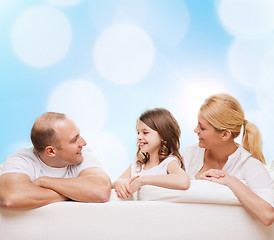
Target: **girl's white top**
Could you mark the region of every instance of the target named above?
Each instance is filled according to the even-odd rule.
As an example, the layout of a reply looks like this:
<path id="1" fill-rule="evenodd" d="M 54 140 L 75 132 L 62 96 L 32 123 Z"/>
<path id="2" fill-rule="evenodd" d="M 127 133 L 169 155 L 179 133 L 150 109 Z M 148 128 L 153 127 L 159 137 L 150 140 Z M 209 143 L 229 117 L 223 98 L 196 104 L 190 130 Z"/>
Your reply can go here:
<path id="1" fill-rule="evenodd" d="M 137 159 L 135 158 L 132 163 L 131 166 L 131 177 L 149 175 L 166 175 L 168 174 L 167 169 L 168 165 L 171 161 L 175 161 L 179 163 L 180 167 L 181 165 L 181 164 L 177 157 L 173 156 L 170 156 L 165 159 L 159 164 L 149 169 L 143 169 L 145 165 L 143 163 L 141 171 L 139 166 L 136 162 Z M 138 199 L 137 194 L 137 192 L 136 191 L 133 195 L 133 200 L 137 200 Z"/>
<path id="2" fill-rule="evenodd" d="M 131 165 L 131 177 L 147 175 L 164 175 L 168 174 L 167 169 L 168 165 L 171 161 L 175 161 L 179 163 L 180 167 L 181 165 L 181 164 L 177 157 L 173 156 L 170 156 L 165 159 L 159 164 L 149 169 L 143 169 L 144 167 L 144 163 L 142 166 L 141 172 L 139 166 L 136 162 L 136 157 L 134 160 Z"/>

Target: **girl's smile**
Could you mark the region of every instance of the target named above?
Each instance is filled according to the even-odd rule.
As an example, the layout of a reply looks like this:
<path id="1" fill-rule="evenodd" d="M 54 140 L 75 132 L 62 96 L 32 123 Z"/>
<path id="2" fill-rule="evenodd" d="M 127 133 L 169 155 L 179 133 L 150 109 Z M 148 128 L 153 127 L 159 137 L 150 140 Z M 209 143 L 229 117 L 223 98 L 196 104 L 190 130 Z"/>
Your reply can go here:
<path id="1" fill-rule="evenodd" d="M 136 126 L 137 134 L 137 139 L 142 152 L 145 153 L 149 153 L 150 155 L 155 153 L 158 154 L 159 149 L 161 145 L 161 140 L 160 136 L 158 132 L 150 128 L 143 122 L 139 120 L 138 119 Z"/>

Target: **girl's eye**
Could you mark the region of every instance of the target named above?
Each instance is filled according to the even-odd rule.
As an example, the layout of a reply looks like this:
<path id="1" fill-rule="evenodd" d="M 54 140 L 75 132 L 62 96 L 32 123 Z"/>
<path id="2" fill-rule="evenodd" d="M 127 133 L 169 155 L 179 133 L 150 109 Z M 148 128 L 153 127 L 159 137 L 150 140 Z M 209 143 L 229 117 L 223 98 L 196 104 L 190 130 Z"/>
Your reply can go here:
<path id="1" fill-rule="evenodd" d="M 144 132 L 144 134 L 148 134 L 150 132 Z"/>

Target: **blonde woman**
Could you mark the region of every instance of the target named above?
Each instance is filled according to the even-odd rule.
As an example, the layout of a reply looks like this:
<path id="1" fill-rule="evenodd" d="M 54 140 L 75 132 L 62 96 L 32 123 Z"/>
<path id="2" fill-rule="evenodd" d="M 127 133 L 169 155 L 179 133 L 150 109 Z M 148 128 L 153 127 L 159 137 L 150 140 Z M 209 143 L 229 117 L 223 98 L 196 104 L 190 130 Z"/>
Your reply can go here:
<path id="1" fill-rule="evenodd" d="M 198 116 L 198 124 L 194 131 L 199 136 L 199 143 L 186 148 L 183 154 L 183 159 L 186 171 L 191 179 L 196 179 L 207 180 L 225 185 L 230 188 L 249 213 L 257 218 L 265 225 L 271 225 L 274 220 L 274 183 L 264 166 L 265 162 L 261 147 L 261 139 L 260 134 L 256 126 L 245 119 L 244 113 L 238 101 L 228 94 L 217 94 L 207 98 L 200 108 Z M 239 136 L 242 126 L 243 130 L 242 145 L 237 144 L 234 139 Z"/>

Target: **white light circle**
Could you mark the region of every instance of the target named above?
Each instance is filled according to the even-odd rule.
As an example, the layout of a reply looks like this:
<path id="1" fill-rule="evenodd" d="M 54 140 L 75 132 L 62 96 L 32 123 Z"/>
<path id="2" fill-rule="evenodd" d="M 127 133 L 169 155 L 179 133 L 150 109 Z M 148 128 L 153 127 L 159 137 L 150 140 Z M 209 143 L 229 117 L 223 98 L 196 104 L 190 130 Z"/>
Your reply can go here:
<path id="1" fill-rule="evenodd" d="M 264 106 L 261 105 L 261 109 L 256 113 L 260 116 L 259 119 L 260 120 L 257 125 L 261 134 L 263 143 L 263 152 L 265 157 L 266 163 L 268 163 L 272 160 L 274 159 L 273 137 L 274 131 L 274 130 L 272 126 L 274 121 L 274 114 L 273 101 L 274 97 L 270 103 L 266 101 Z M 270 100 L 272 99 L 267 99 Z"/>
<path id="2" fill-rule="evenodd" d="M 52 7 L 46 6 L 36 6 L 27 9 L 18 16 L 12 28 L 11 35 L 12 44 L 14 51 L 21 61 L 33 67 L 42 68 L 52 65 L 60 61 L 66 54 L 70 45 L 72 36 L 70 24 L 67 18 L 58 10 Z"/>
<path id="3" fill-rule="evenodd" d="M 68 81 L 61 84 L 54 89 L 49 98 L 47 106 L 47 110 L 57 112 L 64 113 L 73 120 L 74 120 L 80 129 L 81 132 L 86 133 L 93 134 L 101 130 L 104 126 L 106 122 L 108 110 L 107 101 L 104 95 L 100 89 L 95 85 L 89 81 L 84 79 Z"/>
<path id="4" fill-rule="evenodd" d="M 117 84 L 125 85 L 134 83 L 142 79 L 150 70 L 154 62 L 155 49 L 153 43 L 148 35 L 139 27 L 133 24 L 117 24 L 105 29 L 100 35 L 95 43 L 94 52 L 94 63 L 99 73 L 108 80 Z"/>
<path id="5" fill-rule="evenodd" d="M 271 33 L 274 29 L 274 2 L 271 0 L 221 0 L 217 8 L 218 14 L 221 21 L 224 26 L 228 31 L 234 35 L 253 35 Z"/>
<path id="6" fill-rule="evenodd" d="M 264 56 L 261 62 L 260 69 L 260 81 L 262 89 L 264 95 L 266 94 L 270 96 L 273 96 L 274 82 L 274 43 L 273 41 L 273 46 Z"/>
<path id="7" fill-rule="evenodd" d="M 95 135 L 83 136 L 87 142 L 89 148 L 93 150 L 98 159 L 102 164 L 103 169 L 108 173 L 112 181 L 114 181 L 127 169 L 131 162 L 128 156 L 127 150 L 123 142 L 119 138 L 119 137 L 112 134 L 108 132 L 100 132 Z"/>
<path id="8" fill-rule="evenodd" d="M 274 35 L 268 35 L 254 38 L 250 38 L 246 39 L 236 38 L 229 48 L 227 60 L 228 60 L 228 65 L 230 70 L 236 79 L 242 84 L 252 89 L 258 89 L 258 81 L 260 73 L 260 65 L 263 58 L 266 53 L 270 49 L 274 42 Z"/>
<path id="9" fill-rule="evenodd" d="M 44 0 L 48 3 L 58 7 L 63 7 L 72 6 L 77 4 L 83 1 L 84 0 Z"/>
<path id="10" fill-rule="evenodd" d="M 183 121 L 192 127 L 196 125 L 197 123 L 197 118 L 199 111 L 200 107 L 209 96 L 220 93 L 227 92 L 226 88 L 217 81 L 215 81 L 211 79 L 206 79 L 206 78 L 202 76 L 200 80 L 196 79 L 190 79 L 183 85 L 181 97 L 180 101 L 181 103 L 182 113 L 181 111 L 182 117 L 180 118 L 185 120 Z"/>

